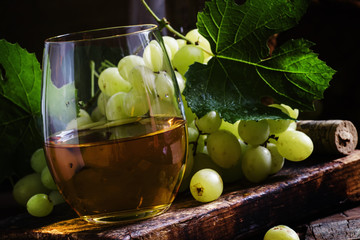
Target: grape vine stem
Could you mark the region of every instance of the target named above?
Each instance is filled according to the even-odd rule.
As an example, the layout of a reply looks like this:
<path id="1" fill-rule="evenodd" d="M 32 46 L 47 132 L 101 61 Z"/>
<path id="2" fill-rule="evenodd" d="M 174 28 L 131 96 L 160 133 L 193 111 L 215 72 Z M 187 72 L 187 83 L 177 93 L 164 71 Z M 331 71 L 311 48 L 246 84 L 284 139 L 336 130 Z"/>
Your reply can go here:
<path id="1" fill-rule="evenodd" d="M 152 10 L 146 2 L 145 0 L 141 0 L 142 3 L 148 11 L 153 17 L 158 24 L 159 25 L 159 29 L 161 30 L 164 28 L 168 29 L 171 32 L 180 38 L 186 41 L 191 44 L 196 45 L 197 45 L 196 43 L 187 38 L 179 32 L 174 29 L 170 24 L 168 20 L 165 18 L 160 19 Z M 213 54 L 205 49 L 203 47 L 199 46 L 203 51 L 212 56 L 213 56 Z"/>
<path id="2" fill-rule="evenodd" d="M 167 19 L 165 18 L 160 19 L 152 10 L 146 2 L 145 0 L 141 0 L 141 1 L 145 7 L 148 11 L 153 17 L 159 25 L 159 29 L 161 30 L 165 27 L 167 29 L 171 32 L 173 33 L 180 38 L 181 38 L 192 44 L 196 44 L 195 43 L 188 39 L 183 35 L 177 31 L 173 28 L 172 27 L 169 23 Z"/>

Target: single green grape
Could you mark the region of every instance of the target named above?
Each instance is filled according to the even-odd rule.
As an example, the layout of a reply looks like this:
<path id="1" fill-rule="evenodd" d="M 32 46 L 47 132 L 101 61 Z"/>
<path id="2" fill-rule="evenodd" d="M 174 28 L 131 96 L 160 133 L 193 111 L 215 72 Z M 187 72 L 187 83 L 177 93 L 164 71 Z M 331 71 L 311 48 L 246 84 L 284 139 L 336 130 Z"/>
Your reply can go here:
<path id="1" fill-rule="evenodd" d="M 248 147 L 242 158 L 242 168 L 245 178 L 251 182 L 258 183 L 264 180 L 269 176 L 271 169 L 271 155 L 270 151 L 266 148 L 262 146 L 251 146 L 253 147 Z"/>
<path id="2" fill-rule="evenodd" d="M 45 167 L 42 172 L 41 175 L 41 180 L 44 186 L 49 189 L 52 190 L 57 190 L 57 187 L 51 174 L 48 167 Z"/>
<path id="3" fill-rule="evenodd" d="M 22 178 L 15 183 L 13 190 L 13 196 L 14 198 L 20 205 L 25 206 L 30 197 L 38 193 L 48 193 L 49 191 L 42 183 L 41 178 L 41 174 L 37 173 L 33 173 L 28 175 L 27 175 Z"/>
<path id="4" fill-rule="evenodd" d="M 138 92 L 134 89 L 133 89 L 129 92 L 125 94 L 122 100 L 122 111 L 126 116 L 131 117 L 138 116 L 142 116 L 148 112 L 149 110 L 149 104 L 146 95 Z"/>
<path id="5" fill-rule="evenodd" d="M 49 198 L 53 204 L 54 206 L 65 202 L 64 198 L 63 197 L 58 190 L 54 190 L 49 193 Z"/>
<path id="6" fill-rule="evenodd" d="M 267 143 L 266 148 L 270 151 L 271 155 L 271 167 L 270 174 L 274 174 L 278 172 L 282 169 L 285 160 L 283 156 L 279 154 L 276 144 L 272 143 Z"/>
<path id="7" fill-rule="evenodd" d="M 207 149 L 210 156 L 213 161 L 218 165 L 223 168 L 230 168 L 236 165 L 240 159 L 241 155 L 241 146 L 238 140 L 231 132 L 224 130 L 219 130 L 212 133 L 208 136 L 207 141 Z"/>
<path id="8" fill-rule="evenodd" d="M 106 116 L 108 120 L 116 120 L 125 118 L 129 117 L 124 113 L 123 109 L 123 105 L 124 99 L 127 93 L 123 92 L 119 92 L 111 96 L 107 102 L 106 109 Z"/>
<path id="9" fill-rule="evenodd" d="M 180 49 L 178 50 L 173 58 L 172 62 L 174 67 L 180 74 L 185 75 L 190 65 L 191 65 L 196 62 L 203 63 L 204 61 L 204 53 L 202 49 L 197 46 L 193 45 L 185 45 Z"/>
<path id="10" fill-rule="evenodd" d="M 162 37 L 164 42 L 164 43 L 167 48 L 166 50 L 171 53 L 169 55 L 173 57 L 175 55 L 179 48 L 179 45 L 176 39 L 172 37 L 168 36 L 164 36 Z M 170 60 L 172 59 L 171 57 Z"/>
<path id="11" fill-rule="evenodd" d="M 264 240 L 300 240 L 300 239 L 297 233 L 291 228 L 285 225 L 279 225 L 269 229 L 266 233 L 264 237 Z"/>
<path id="12" fill-rule="evenodd" d="M 191 180 L 190 183 L 190 191 L 195 200 L 199 201 L 200 202 L 209 202 L 213 201 L 217 199 L 221 196 L 223 189 L 223 182 L 220 175 L 215 171 L 212 169 L 205 168 L 197 172 L 193 175 Z"/>
<path id="13" fill-rule="evenodd" d="M 118 67 L 119 74 L 126 80 L 127 80 L 130 72 L 135 66 L 139 66 L 140 65 L 144 66 L 145 64 L 145 63 L 142 57 L 135 55 L 128 55 L 126 56 L 120 60 L 117 67 Z"/>
<path id="14" fill-rule="evenodd" d="M 157 74 L 156 75 L 155 82 L 155 86 L 158 97 L 159 95 L 160 100 L 172 101 L 174 97 L 175 89 L 174 91 L 174 86 L 171 78 L 168 73 L 165 72 L 165 71 L 161 71 Z"/>
<path id="15" fill-rule="evenodd" d="M 107 68 L 101 72 L 98 80 L 98 84 L 101 91 L 107 95 L 109 98 L 113 95 L 118 92 L 127 92 L 131 90 L 131 84 L 122 77 L 119 72 L 117 67 L 111 67 Z"/>
<path id="16" fill-rule="evenodd" d="M 293 161 L 300 161 L 304 160 L 310 156 L 313 151 L 314 146 L 312 141 L 310 137 L 308 137 L 305 133 L 298 131 L 294 130 L 290 130 L 284 132 L 280 134 L 276 144 L 280 155 L 281 155 L 288 160 Z"/>
<path id="17" fill-rule="evenodd" d="M 105 93 L 101 92 L 98 97 L 97 101 L 97 105 L 101 114 L 105 116 L 106 114 L 106 105 L 109 98 Z"/>
<path id="18" fill-rule="evenodd" d="M 79 111 L 78 117 L 70 121 L 66 126 L 66 128 L 67 130 L 72 129 L 79 128 L 85 125 L 87 125 L 93 123 L 93 122 L 90 116 L 85 110 L 81 109 Z"/>
<path id="19" fill-rule="evenodd" d="M 193 42 L 197 44 L 203 49 L 205 50 L 204 53 L 204 58 L 206 62 L 210 59 L 212 55 L 210 54 L 212 53 L 210 44 L 207 39 L 200 34 L 198 30 L 199 29 L 192 29 L 187 33 L 185 37 Z"/>
<path id="20" fill-rule="evenodd" d="M 176 39 L 176 40 L 178 44 L 178 49 L 180 49 L 184 46 L 187 45 L 187 41 L 183 39 Z"/>
<path id="21" fill-rule="evenodd" d="M 42 173 L 41 172 L 47 165 L 44 150 L 43 148 L 38 148 L 32 155 L 30 161 L 31 166 L 34 171 L 38 173 Z"/>
<path id="22" fill-rule="evenodd" d="M 95 107 L 91 113 L 91 119 L 93 122 L 97 122 L 103 120 L 105 117 L 101 112 L 99 107 L 97 107 L 99 106 Z"/>
<path id="23" fill-rule="evenodd" d="M 145 66 L 140 65 L 133 68 L 130 72 L 128 78 L 128 80 L 131 84 L 134 90 L 140 94 L 150 94 L 154 93 L 155 89 L 155 79 L 156 77 L 153 71 L 149 68 Z"/>
<path id="24" fill-rule="evenodd" d="M 27 210 L 32 216 L 39 217 L 44 217 L 48 215 L 52 212 L 54 205 L 47 194 L 40 193 L 34 195 L 28 200 L 26 205 L 27 209 Z"/>
<path id="25" fill-rule="evenodd" d="M 188 139 L 189 143 L 193 143 L 197 141 L 199 134 L 199 132 L 197 128 L 191 127 L 189 125 L 188 130 Z"/>
<path id="26" fill-rule="evenodd" d="M 283 132 L 287 130 L 292 120 L 284 119 L 267 119 L 267 121 L 269 125 L 270 131 L 270 135 L 273 134 L 277 134 Z"/>
<path id="27" fill-rule="evenodd" d="M 163 70 L 163 62 L 164 56 L 163 51 L 159 43 L 154 40 L 152 40 L 145 48 L 144 50 L 143 57 L 145 64 L 145 65 L 153 71 L 156 72 Z M 172 58 L 169 55 L 170 59 Z"/>
<path id="28" fill-rule="evenodd" d="M 259 145 L 264 143 L 268 138 L 270 134 L 270 130 L 268 122 L 266 120 L 262 120 L 258 121 L 252 120 L 247 121 L 243 120 L 242 122 L 241 120 L 238 126 L 238 131 L 239 135 L 243 141 L 251 145 Z"/>
<path id="29" fill-rule="evenodd" d="M 215 111 L 210 111 L 199 119 L 196 119 L 196 125 L 201 132 L 204 133 L 212 133 L 218 130 L 222 122 L 222 119 L 221 119 L 219 114 Z"/>
<path id="30" fill-rule="evenodd" d="M 208 135 L 205 135 L 201 134 L 198 139 L 196 152 L 199 153 L 204 153 L 208 154 L 207 147 L 207 139 Z"/>
<path id="31" fill-rule="evenodd" d="M 177 79 L 177 82 L 179 87 L 180 93 L 182 93 L 185 87 L 185 81 L 184 77 L 179 73 L 180 72 L 174 71 L 176 79 Z"/>

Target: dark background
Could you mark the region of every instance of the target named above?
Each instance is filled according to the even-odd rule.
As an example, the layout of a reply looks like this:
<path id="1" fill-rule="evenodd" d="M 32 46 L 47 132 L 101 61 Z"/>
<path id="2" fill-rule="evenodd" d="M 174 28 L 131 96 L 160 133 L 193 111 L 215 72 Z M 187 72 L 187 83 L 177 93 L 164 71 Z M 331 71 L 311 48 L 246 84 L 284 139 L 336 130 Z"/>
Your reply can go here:
<path id="1" fill-rule="evenodd" d="M 360 52 L 360 0 L 313 0 L 306 14 L 297 27 L 279 35 L 277 42 L 280 44 L 290 38 L 303 38 L 313 41 L 317 45 L 312 49 L 318 53 L 320 58 L 337 71 L 332 81 L 329 89 L 325 91 L 325 99 L 316 103 L 318 110 L 312 113 L 302 113 L 300 118 L 315 119 L 344 119 L 352 121 L 360 130 L 360 73 L 360 64 L 359 60 Z M 29 51 L 35 53 L 41 63 L 43 43 L 46 38 L 61 34 L 91 29 L 123 25 L 154 22 L 152 17 L 142 5 L 140 0 L 106 0 L 100 1 L 70 0 L 0 0 L 0 37 L 12 42 L 16 42 Z M 149 5 L 156 11 L 159 17 L 166 17 L 175 29 L 185 32 L 195 27 L 196 14 L 204 5 L 204 0 L 148 0 Z"/>

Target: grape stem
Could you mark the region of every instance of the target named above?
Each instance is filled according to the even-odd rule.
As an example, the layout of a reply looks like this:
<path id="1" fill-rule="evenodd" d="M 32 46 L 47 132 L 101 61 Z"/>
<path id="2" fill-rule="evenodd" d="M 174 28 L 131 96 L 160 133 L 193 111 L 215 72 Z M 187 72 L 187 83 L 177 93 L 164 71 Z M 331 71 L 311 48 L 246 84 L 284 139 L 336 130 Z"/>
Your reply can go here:
<path id="1" fill-rule="evenodd" d="M 152 10 L 146 2 L 145 0 L 140 0 L 148 11 L 153 17 L 158 24 L 159 25 L 159 29 L 161 30 L 164 28 L 168 29 L 171 32 L 175 35 L 191 44 L 196 45 L 197 45 L 196 42 L 191 41 L 179 32 L 174 29 L 170 24 L 168 20 L 165 18 L 160 19 Z M 210 55 L 213 56 L 213 54 L 200 46 L 197 47 L 199 47 L 205 52 Z"/>
<path id="2" fill-rule="evenodd" d="M 152 10 L 146 2 L 145 0 L 141 0 L 141 1 L 145 7 L 148 11 L 153 17 L 159 25 L 159 29 L 162 30 L 164 27 L 177 36 L 183 39 L 192 44 L 196 44 L 195 43 L 188 39 L 183 35 L 177 31 L 173 28 L 172 27 L 166 18 L 164 18 L 160 19 Z"/>

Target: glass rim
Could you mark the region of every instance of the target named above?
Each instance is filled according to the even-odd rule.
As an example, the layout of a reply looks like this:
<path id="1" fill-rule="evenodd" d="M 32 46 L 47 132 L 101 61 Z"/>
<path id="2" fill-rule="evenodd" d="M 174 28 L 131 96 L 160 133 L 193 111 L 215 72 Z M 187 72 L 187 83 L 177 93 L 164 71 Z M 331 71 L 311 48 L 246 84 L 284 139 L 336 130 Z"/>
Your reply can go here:
<path id="1" fill-rule="evenodd" d="M 116 38 L 119 37 L 132 35 L 144 32 L 148 32 L 158 28 L 159 27 L 155 24 L 139 24 L 135 25 L 129 25 L 119 26 L 100 28 L 85 30 L 84 31 L 72 32 L 58 35 L 51 37 L 45 39 L 45 43 L 51 43 L 72 42 L 81 42 L 97 40 Z M 71 39 L 66 39 L 72 36 L 80 35 L 88 33 L 104 32 L 107 31 L 125 29 L 135 28 L 139 28 L 141 27 L 146 27 L 146 28 L 126 33 L 115 33 L 109 34 L 106 36 L 93 37 L 89 38 Z"/>

